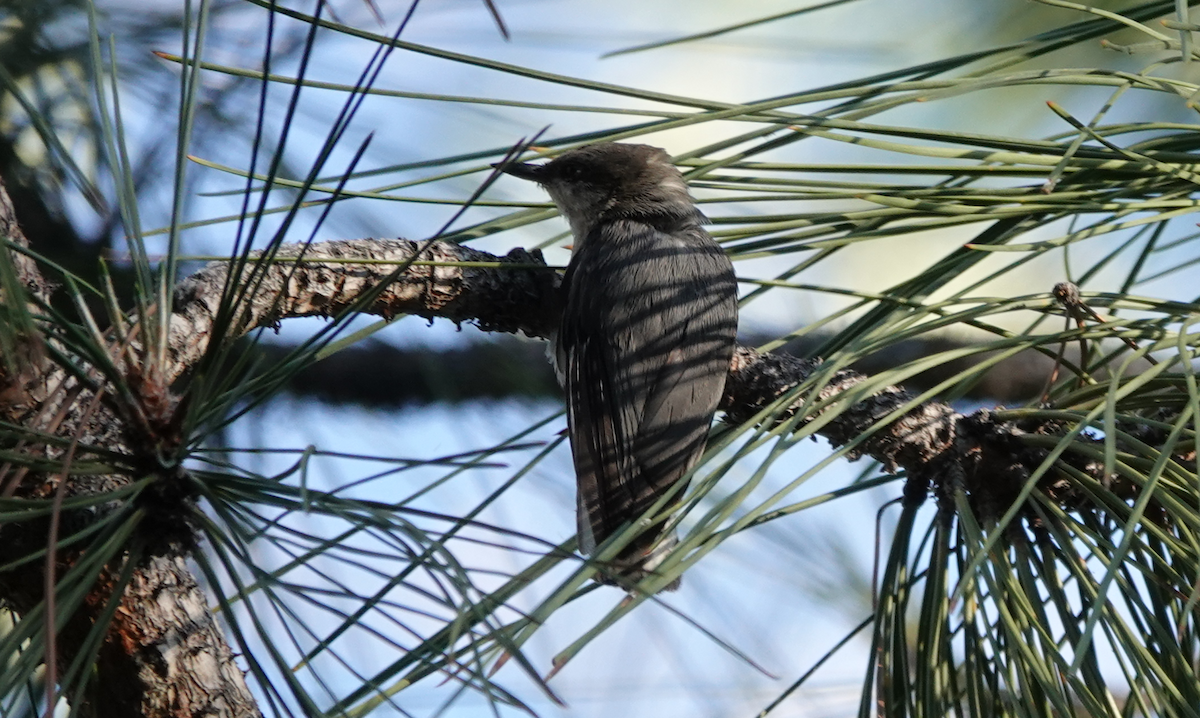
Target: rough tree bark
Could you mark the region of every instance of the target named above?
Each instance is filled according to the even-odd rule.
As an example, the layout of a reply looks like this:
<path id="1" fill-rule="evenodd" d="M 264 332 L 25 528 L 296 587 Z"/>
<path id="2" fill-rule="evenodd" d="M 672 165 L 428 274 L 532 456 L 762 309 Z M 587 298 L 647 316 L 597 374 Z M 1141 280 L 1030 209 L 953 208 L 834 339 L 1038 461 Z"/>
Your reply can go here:
<path id="1" fill-rule="evenodd" d="M 132 570 L 95 661 L 95 675 L 81 713 L 102 718 L 136 716 L 254 716 L 261 715 L 199 585 L 185 561 L 195 547 L 190 531 L 152 518 L 142 522 L 123 556 L 92 577 L 92 588 L 67 623 L 58 628 L 53 666 L 61 678 L 84 645 L 93 624 L 104 613 L 123 569 Z M 26 428 L 28 440 L 0 448 L 34 458 L 82 461 L 88 452 L 80 446 L 96 447 L 122 457 L 131 465 L 147 460 L 156 447 L 146 444 L 146 416 L 139 421 L 128 414 L 129 404 L 117 402 L 97 374 L 96 390 L 69 373 L 58 360 L 54 339 L 27 332 L 18 334 L 18 345 L 0 368 L 0 418 L 9 424 Z M 48 546 L 48 536 L 62 535 L 100 517 L 96 513 L 63 513 L 61 529 L 53 528 L 53 517 L 0 525 L 0 565 L 16 567 L 0 573 L 0 603 L 21 617 L 30 614 L 46 598 L 47 564 L 40 560 L 20 562 Z M 65 472 L 38 473 L 0 462 L 0 496 L 42 502 L 54 498 L 57 506 L 70 497 L 107 494 L 129 483 L 126 475 L 76 475 Z M 5 251 L 19 283 L 0 288 L 0 305 L 26 300 L 35 314 L 50 301 L 52 288 L 34 261 L 17 250 Z M 18 247 L 30 246 L 17 224 L 7 193 L 0 186 L 0 234 Z M 161 411 L 170 405 L 167 391 L 158 391 L 142 371 L 135 385 L 143 389 L 142 407 Z M 82 559 L 78 550 L 68 547 L 52 548 L 52 576 L 61 577 Z M 38 432 L 68 442 L 37 441 Z M 131 374 L 140 372 L 141 366 L 126 365 Z"/>
<path id="2" fill-rule="evenodd" d="M 187 372 L 200 369 L 215 336 L 224 342 L 295 316 L 331 316 L 356 304 L 362 312 L 388 317 L 404 313 L 475 323 L 485 330 L 549 337 L 558 321 L 557 274 L 545 267 L 539 253 L 515 250 L 503 258 L 442 241 L 423 245 L 402 240 L 365 239 L 283 247 L 271 262 L 249 262 L 238 272 L 227 262 L 214 262 L 176 287 L 164 354 L 141 340 L 133 322 L 115 325 L 110 360 L 132 390 L 118 391 L 97 366 L 58 347 L 54 338 L 24 333 L 18 357 L 0 366 L 0 420 L 29 429 L 25 443 L 0 447 L 23 455 L 79 462 L 103 452 L 130 471 L 109 475 L 27 471 L 0 462 L 2 496 L 36 501 L 106 495 L 130 483 L 129 476 L 152 477 L 157 489 L 125 552 L 96 576 L 88 597 L 58 633 L 56 664 L 60 676 L 80 650 L 93 622 L 100 619 L 123 570 L 130 572 L 96 663 L 85 712 L 97 716 L 255 716 L 260 714 L 227 642 L 186 562 L 198 548 L 189 528 L 173 520 L 172 503 L 196 501 L 176 481 L 180 467 L 164 469 L 159 458 L 184 443 L 177 421 Z M 903 389 L 888 386 L 836 415 L 819 430 L 837 446 L 858 439 L 854 454 L 876 457 L 890 470 L 908 472 L 907 500 L 922 501 L 931 487 L 965 486 L 979 505 L 1007 505 L 1046 453 L 1022 443 L 1021 434 L 1039 429 L 992 421 L 987 413 L 966 416 L 935 402 L 909 406 L 913 397 Z M 851 371 L 835 372 L 813 391 L 786 395 L 822 369 L 820 362 L 738 348 L 722 403 L 727 422 L 751 421 L 762 408 L 781 400 L 810 422 L 866 377 Z M 46 564 L 38 559 L 0 573 L 0 603 L 26 616 L 45 598 Z M 0 567 L 46 548 L 51 518 L 0 526 Z M 35 310 L 49 301 L 52 289 L 36 263 L 16 250 L 8 251 L 24 294 Z M 0 188 L 0 232 L 19 248 L 28 246 Z M 82 558 L 73 547 L 52 545 L 53 569 L 60 577 Z M 76 529 L 100 518 L 103 510 L 59 514 Z M 244 297 L 231 313 L 221 310 L 230 285 L 242 288 Z M 64 355 L 89 370 L 90 384 L 69 373 Z M 0 301 L 16 302 L 16 287 L 7 287 Z M 403 264 L 412 258 L 441 265 Z M 501 262 L 499 269 L 477 266 L 485 262 Z M 890 424 L 875 425 L 891 414 Z"/>

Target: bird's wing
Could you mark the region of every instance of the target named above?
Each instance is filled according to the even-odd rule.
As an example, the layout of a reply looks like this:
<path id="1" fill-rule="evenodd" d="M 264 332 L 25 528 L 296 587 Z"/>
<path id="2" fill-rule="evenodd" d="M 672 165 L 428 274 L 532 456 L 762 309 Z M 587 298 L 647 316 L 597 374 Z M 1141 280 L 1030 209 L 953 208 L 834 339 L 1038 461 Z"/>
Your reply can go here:
<path id="1" fill-rule="evenodd" d="M 709 425 L 721 393 L 736 331 L 735 287 L 728 261 L 714 248 L 698 246 L 693 255 L 672 238 L 645 225 L 605 227 L 597 231 L 624 232 L 620 237 L 588 238 L 583 252 L 606 247 L 604 262 L 579 254 L 573 259 L 568 278 L 566 310 L 558 339 L 568 399 L 568 414 L 578 482 L 579 533 L 583 550 L 589 552 L 625 523 L 638 517 L 678 482 L 702 452 Z M 652 530 L 626 548 L 621 557 L 630 557 L 653 544 L 659 535 Z M 688 271 L 678 271 L 683 262 Z"/>
<path id="2" fill-rule="evenodd" d="M 642 495 L 634 509 L 635 515 L 647 508 L 674 485 L 698 459 L 704 448 L 712 419 L 723 390 L 732 350 L 733 332 L 700 312 L 680 323 L 674 336 L 677 346 L 668 353 L 650 387 L 634 442 L 634 460 L 641 469 Z"/>
<path id="3" fill-rule="evenodd" d="M 578 526 L 581 548 L 588 554 L 629 518 L 628 509 L 635 502 L 632 490 L 638 473 L 630 447 L 637 423 L 636 407 L 622 401 L 622 393 L 609 367 L 612 353 L 594 338 L 574 345 L 567 355 L 566 387 L 568 394 L 568 419 L 577 478 Z"/>

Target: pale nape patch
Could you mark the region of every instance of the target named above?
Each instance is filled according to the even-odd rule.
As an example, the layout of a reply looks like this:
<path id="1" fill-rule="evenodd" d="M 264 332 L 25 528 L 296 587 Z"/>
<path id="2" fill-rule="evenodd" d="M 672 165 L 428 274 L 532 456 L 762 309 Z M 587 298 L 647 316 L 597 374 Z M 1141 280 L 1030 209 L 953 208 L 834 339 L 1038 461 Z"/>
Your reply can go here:
<path id="1" fill-rule="evenodd" d="M 660 165 L 668 169 L 662 173 L 659 182 L 659 188 L 684 200 L 691 201 L 689 190 L 685 180 L 664 152 L 664 156 L 652 158 L 651 163 Z"/>

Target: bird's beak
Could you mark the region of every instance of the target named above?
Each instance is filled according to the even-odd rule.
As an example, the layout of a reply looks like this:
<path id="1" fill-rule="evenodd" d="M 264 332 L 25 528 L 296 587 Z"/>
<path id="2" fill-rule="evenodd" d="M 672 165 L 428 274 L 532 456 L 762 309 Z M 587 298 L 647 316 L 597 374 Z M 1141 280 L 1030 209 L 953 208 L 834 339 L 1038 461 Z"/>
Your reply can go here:
<path id="1" fill-rule="evenodd" d="M 516 177 L 522 179 L 533 181 L 539 181 L 542 176 L 544 165 L 516 162 L 492 164 L 492 166 L 498 169 L 502 172 Z"/>

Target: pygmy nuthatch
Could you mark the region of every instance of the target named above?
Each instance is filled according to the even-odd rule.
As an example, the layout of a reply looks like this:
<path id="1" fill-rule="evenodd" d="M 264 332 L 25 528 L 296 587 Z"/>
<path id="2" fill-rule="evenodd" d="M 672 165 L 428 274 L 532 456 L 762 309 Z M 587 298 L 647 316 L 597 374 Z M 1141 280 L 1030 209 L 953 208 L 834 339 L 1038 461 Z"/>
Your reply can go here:
<path id="1" fill-rule="evenodd" d="M 567 396 L 569 434 L 577 477 L 577 517 L 580 548 L 588 554 L 630 521 L 657 519 L 622 549 L 598 580 L 628 585 L 655 569 L 676 538 L 664 536 L 665 516 L 682 495 L 684 486 L 675 487 L 700 458 L 722 392 L 734 347 L 737 322 L 737 285 L 731 262 L 702 226 L 707 220 L 695 206 L 683 178 L 662 149 L 643 145 L 604 143 L 569 151 L 546 164 L 509 163 L 500 168 L 508 174 L 537 182 L 546 189 L 574 234 L 573 254 L 563 280 L 564 311 L 555 341 L 555 361 Z M 674 488 L 673 496 L 655 517 L 644 516 L 653 504 Z"/>

